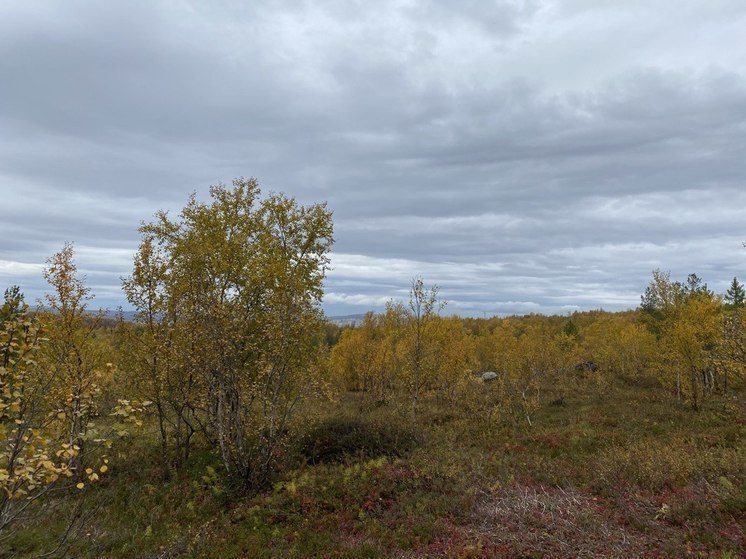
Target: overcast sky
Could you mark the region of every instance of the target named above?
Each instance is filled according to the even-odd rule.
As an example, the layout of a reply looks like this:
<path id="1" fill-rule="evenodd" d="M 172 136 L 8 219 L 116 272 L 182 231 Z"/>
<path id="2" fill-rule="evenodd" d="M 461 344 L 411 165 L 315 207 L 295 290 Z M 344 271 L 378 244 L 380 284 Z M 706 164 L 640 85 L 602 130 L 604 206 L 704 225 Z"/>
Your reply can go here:
<path id="1" fill-rule="evenodd" d="M 40 272 L 46 258 L 71 240 L 100 307 L 126 305 L 119 279 L 130 272 L 140 224 L 159 209 L 181 210 L 193 190 L 205 196 L 209 185 L 255 175 L 265 191 L 284 191 L 305 203 L 326 200 L 334 213 L 335 242 L 324 307 L 332 316 L 381 308 L 388 298 L 405 298 L 413 275 L 440 286 L 450 312 L 471 315 L 633 308 L 656 267 L 671 271 L 676 280 L 696 271 L 716 291 L 723 292 L 734 275 L 746 280 L 746 65 L 746 3 L 742 0 L 648 0 L 224 1 L 0 1 L 0 287 L 19 284 L 32 302 L 45 291 Z"/>

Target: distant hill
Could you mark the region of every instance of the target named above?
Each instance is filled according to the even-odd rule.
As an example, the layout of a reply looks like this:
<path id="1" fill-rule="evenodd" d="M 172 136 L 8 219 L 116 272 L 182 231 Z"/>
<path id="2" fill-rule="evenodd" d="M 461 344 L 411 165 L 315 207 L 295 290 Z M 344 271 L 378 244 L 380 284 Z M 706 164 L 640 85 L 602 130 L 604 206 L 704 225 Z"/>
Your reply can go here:
<path id="1" fill-rule="evenodd" d="M 365 314 L 352 314 L 350 315 L 344 315 L 327 317 L 327 320 L 332 323 L 339 326 L 354 326 L 362 322 Z"/>
<path id="2" fill-rule="evenodd" d="M 356 314 L 333 316 L 327 317 L 328 321 L 339 326 L 354 326 L 362 322 L 365 315 L 364 313 L 360 314 Z M 109 309 L 104 309 L 104 316 L 107 318 L 114 319 L 118 317 L 120 311 Z M 127 321 L 131 321 L 135 319 L 136 311 L 122 311 L 123 318 Z"/>
<path id="3" fill-rule="evenodd" d="M 110 309 L 102 309 L 105 317 L 111 319 L 115 319 L 119 317 L 120 311 L 115 309 Z M 125 321 L 133 321 L 135 317 L 136 313 L 135 311 L 121 311 L 121 313 Z M 93 315 L 96 311 L 92 309 L 88 311 Z"/>

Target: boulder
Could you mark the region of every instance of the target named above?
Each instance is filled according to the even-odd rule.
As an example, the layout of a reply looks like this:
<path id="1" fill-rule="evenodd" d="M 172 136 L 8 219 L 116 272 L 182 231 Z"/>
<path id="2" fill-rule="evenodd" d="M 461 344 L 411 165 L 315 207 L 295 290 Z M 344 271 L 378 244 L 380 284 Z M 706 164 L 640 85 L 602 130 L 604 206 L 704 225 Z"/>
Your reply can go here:
<path id="1" fill-rule="evenodd" d="M 591 361 L 586 361 L 576 364 L 575 368 L 576 371 L 587 371 L 594 372 L 598 370 L 598 366 L 595 362 Z"/>

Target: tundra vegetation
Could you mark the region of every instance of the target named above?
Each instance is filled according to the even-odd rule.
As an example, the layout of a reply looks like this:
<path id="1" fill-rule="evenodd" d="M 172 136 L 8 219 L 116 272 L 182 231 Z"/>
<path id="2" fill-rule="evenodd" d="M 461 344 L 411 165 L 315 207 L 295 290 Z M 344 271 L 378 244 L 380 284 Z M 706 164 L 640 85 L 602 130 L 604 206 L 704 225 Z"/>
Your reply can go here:
<path id="1" fill-rule="evenodd" d="M 323 204 L 304 206 L 279 193 L 263 196 L 255 180 L 238 179 L 231 187 L 213 186 L 208 203 L 192 196 L 177 217 L 162 211 L 140 228 L 142 239 L 123 289 L 137 317 L 115 322 L 89 310 L 92 294 L 75 266 L 73 245 L 67 244 L 46 263 L 49 296 L 37 310 L 30 309 L 17 286 L 6 290 L 0 319 L 0 557 L 588 557 L 740 557 L 746 555 L 746 378 L 745 290 L 736 277 L 723 297 L 713 293 L 695 273 L 681 282 L 656 269 L 637 309 L 618 313 L 592 311 L 563 316 L 533 315 L 483 319 L 447 316 L 438 288 L 414 277 L 408 302 L 390 302 L 383 313 L 369 313 L 353 328 L 326 323 L 319 307 L 333 236 L 331 214 Z"/>

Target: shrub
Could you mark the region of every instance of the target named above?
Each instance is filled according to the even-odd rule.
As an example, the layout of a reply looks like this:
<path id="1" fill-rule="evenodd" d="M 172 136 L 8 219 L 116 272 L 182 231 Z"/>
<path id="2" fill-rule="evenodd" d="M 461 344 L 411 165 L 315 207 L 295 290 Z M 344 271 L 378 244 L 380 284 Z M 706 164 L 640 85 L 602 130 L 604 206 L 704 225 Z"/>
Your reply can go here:
<path id="1" fill-rule="evenodd" d="M 664 489 L 685 486 L 701 479 L 716 479 L 720 476 L 731 476 L 736 479 L 741 479 L 744 474 L 743 457 L 737 449 L 716 447 L 707 449 L 699 448 L 693 443 L 680 439 L 676 439 L 667 443 L 659 443 L 653 444 L 649 441 L 639 441 L 622 447 L 612 446 L 600 453 L 594 468 L 601 483 L 614 487 L 630 485 L 653 491 L 659 491 Z"/>
<path id="2" fill-rule="evenodd" d="M 401 458 L 417 446 L 416 437 L 410 432 L 391 425 L 375 425 L 347 419 L 332 419 L 324 422 L 307 434 L 302 441 L 299 450 L 302 456 L 311 464 L 319 463 L 342 462 L 351 458 L 360 460 L 385 456 Z"/>

